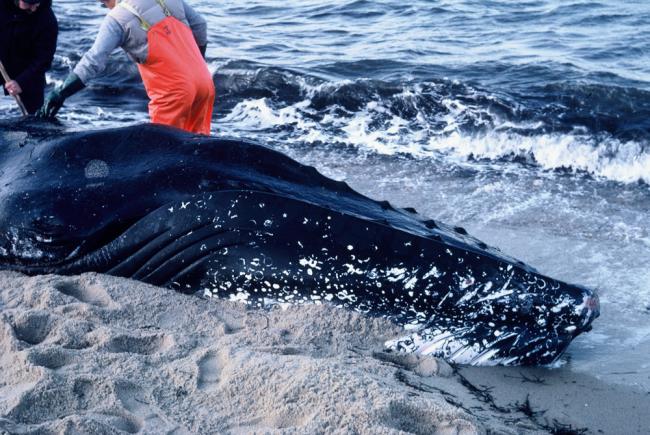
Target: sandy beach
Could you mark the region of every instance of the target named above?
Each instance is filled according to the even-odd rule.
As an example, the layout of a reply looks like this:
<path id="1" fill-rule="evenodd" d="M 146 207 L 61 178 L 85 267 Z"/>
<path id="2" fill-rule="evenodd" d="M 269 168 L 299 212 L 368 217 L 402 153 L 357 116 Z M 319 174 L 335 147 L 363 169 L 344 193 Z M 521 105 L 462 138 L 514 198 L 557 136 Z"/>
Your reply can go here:
<path id="1" fill-rule="evenodd" d="M 18 434 L 129 433 L 368 433 L 462 434 L 577 433 L 648 433 L 650 396 L 647 392 L 605 384 L 593 378 L 563 369 L 485 368 L 458 368 L 434 358 L 384 352 L 382 342 L 403 332 L 397 327 L 380 319 L 371 319 L 329 306 L 278 307 L 268 311 L 250 310 L 240 303 L 185 295 L 130 280 L 91 273 L 73 277 L 49 276 L 28 277 L 14 272 L 1 272 L 0 283 L 0 433 Z"/>

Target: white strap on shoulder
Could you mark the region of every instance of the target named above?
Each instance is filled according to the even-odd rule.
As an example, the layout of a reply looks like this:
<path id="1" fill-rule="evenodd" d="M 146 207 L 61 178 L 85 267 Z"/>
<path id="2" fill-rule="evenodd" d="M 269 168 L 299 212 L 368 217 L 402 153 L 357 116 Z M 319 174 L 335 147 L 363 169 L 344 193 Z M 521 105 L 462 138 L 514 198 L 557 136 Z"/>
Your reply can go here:
<path id="1" fill-rule="evenodd" d="M 169 17 L 173 15 L 167 6 L 164 0 L 156 0 L 162 9 L 165 15 L 165 16 Z"/>
<path id="2" fill-rule="evenodd" d="M 132 5 L 129 4 L 124 1 L 122 1 L 118 3 L 118 7 L 122 7 L 137 17 L 140 22 L 141 27 L 144 31 L 148 32 L 151 27 L 151 26 Z"/>

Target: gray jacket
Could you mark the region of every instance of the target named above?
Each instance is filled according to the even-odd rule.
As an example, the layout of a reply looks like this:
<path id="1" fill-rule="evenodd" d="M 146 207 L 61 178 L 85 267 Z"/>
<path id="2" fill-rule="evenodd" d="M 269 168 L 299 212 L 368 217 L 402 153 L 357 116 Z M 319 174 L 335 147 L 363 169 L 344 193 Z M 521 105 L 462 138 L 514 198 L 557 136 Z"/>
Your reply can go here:
<path id="1" fill-rule="evenodd" d="M 81 80 L 85 84 L 104 71 L 110 55 L 118 47 L 123 48 L 131 59 L 138 63 L 144 63 L 148 55 L 147 33 L 141 26 L 140 19 L 119 4 L 126 2 L 136 10 L 144 20 L 152 26 L 166 18 L 163 10 L 156 0 L 118 0 L 118 5 L 107 14 L 100 27 L 96 40 L 91 48 L 74 68 L 74 72 Z M 190 27 L 198 46 L 207 45 L 207 23 L 198 13 L 183 0 L 165 0 L 165 4 L 173 16 Z"/>

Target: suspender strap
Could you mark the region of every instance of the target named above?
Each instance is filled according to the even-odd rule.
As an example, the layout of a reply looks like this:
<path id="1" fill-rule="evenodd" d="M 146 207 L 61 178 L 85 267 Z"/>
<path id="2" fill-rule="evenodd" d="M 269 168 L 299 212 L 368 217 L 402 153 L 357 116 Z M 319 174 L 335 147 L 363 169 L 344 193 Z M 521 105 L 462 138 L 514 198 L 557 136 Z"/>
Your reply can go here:
<path id="1" fill-rule="evenodd" d="M 162 9 L 166 17 L 168 17 L 172 16 L 172 14 L 170 10 L 168 8 L 164 0 L 156 0 Z"/>
<path id="2" fill-rule="evenodd" d="M 117 5 L 124 8 L 136 16 L 140 22 L 141 27 L 146 33 L 152 27 L 141 15 L 133 6 L 123 1 Z M 164 0 L 155 0 L 162 9 L 166 17 L 172 16 L 171 12 L 167 6 Z"/>
<path id="3" fill-rule="evenodd" d="M 121 7 L 122 7 L 130 12 L 137 17 L 140 22 L 141 27 L 146 33 L 151 27 L 151 26 L 141 15 L 133 6 L 123 1 L 122 1 L 117 5 Z"/>

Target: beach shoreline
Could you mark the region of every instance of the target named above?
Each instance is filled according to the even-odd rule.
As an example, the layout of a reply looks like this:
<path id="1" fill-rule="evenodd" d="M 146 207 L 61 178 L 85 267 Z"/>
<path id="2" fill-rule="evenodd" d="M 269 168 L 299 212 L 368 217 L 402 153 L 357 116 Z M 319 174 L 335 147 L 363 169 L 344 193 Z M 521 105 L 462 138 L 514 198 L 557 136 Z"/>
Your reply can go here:
<path id="1" fill-rule="evenodd" d="M 558 369 L 510 367 L 453 367 L 435 358 L 384 352 L 383 341 L 403 333 L 402 329 L 382 319 L 372 319 L 334 307 L 322 305 L 293 306 L 286 309 L 251 310 L 239 303 L 185 295 L 131 280 L 92 273 L 68 277 L 52 275 L 29 277 L 13 272 L 0 273 L 0 433 L 422 433 L 457 434 L 509 433 L 643 433 L 650 424 L 650 416 L 641 411 L 650 404 L 650 394 L 638 388 L 609 384 L 570 369 L 570 364 Z"/>

